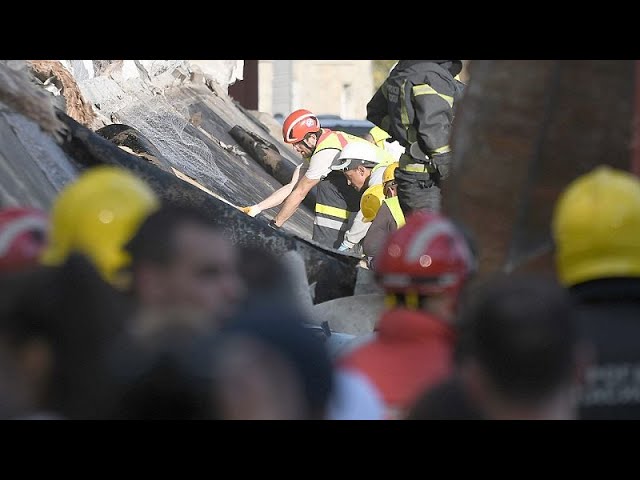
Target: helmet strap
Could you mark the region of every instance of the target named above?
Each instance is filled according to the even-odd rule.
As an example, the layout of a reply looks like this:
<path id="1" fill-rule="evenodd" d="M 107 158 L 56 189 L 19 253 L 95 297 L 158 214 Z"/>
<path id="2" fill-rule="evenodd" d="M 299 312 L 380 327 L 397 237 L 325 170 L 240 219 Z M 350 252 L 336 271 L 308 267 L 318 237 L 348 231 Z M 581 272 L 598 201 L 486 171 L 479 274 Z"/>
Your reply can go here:
<path id="1" fill-rule="evenodd" d="M 315 150 L 315 146 L 311 146 L 307 141 L 310 136 L 311 135 L 315 135 L 316 139 L 316 144 L 317 146 L 317 141 L 319 134 L 319 132 L 311 132 L 306 135 L 304 139 L 300 141 L 304 146 L 313 152 Z"/>

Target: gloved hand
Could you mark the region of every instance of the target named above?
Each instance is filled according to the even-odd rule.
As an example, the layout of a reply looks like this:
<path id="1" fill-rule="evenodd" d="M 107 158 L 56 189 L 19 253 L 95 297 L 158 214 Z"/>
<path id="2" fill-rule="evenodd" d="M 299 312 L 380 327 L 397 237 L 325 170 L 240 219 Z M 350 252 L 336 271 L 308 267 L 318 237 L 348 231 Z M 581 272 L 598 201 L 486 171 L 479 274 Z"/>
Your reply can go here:
<path id="1" fill-rule="evenodd" d="M 252 217 L 254 217 L 263 211 L 263 210 L 256 205 L 252 206 L 242 207 L 241 210 L 245 213 Z"/>
<path id="2" fill-rule="evenodd" d="M 347 251 L 351 249 L 351 247 L 343 242 L 342 243 L 338 249 L 338 251 Z"/>
<path id="3" fill-rule="evenodd" d="M 432 156 L 432 159 L 436 166 L 440 175 L 440 179 L 444 179 L 448 177 L 450 172 L 450 168 L 452 160 L 452 152 L 448 152 Z"/>

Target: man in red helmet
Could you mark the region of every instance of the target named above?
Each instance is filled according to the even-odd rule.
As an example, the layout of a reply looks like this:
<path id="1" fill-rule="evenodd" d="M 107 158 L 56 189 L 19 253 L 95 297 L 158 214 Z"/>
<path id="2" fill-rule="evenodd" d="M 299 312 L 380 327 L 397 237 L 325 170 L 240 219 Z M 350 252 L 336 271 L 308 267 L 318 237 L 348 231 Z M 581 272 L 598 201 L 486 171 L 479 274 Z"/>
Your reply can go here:
<path id="1" fill-rule="evenodd" d="M 460 291 L 474 270 L 475 257 L 464 233 L 445 217 L 427 210 L 416 212 L 409 217 L 404 227 L 391 233 L 374 261 L 374 270 L 378 282 L 385 291 L 387 308 L 377 323 L 374 334 L 370 340 L 355 347 L 337 360 L 341 371 L 354 371 L 364 375 L 377 389 L 385 404 L 388 419 L 399 419 L 404 417 L 413 403 L 424 390 L 445 378 L 453 368 L 453 350 L 457 335 L 455 320 Z"/>
<path id="2" fill-rule="evenodd" d="M 341 246 L 344 236 L 360 207 L 360 193 L 349 186 L 345 177 L 341 172 L 331 170 L 331 165 L 346 144 L 355 141 L 368 143 L 365 139 L 343 132 L 322 128 L 316 115 L 305 109 L 300 109 L 291 113 L 283 122 L 283 140 L 292 146 L 306 160 L 294 173 L 292 181 L 258 204 L 244 209 L 250 215 L 255 216 L 263 210 L 283 204 L 280 210 L 270 224 L 279 229 L 295 212 L 310 190 L 317 185 L 315 215 L 312 239 L 323 245 L 337 249 Z"/>
<path id="3" fill-rule="evenodd" d="M 47 236 L 49 221 L 48 215 L 40 209 L 29 207 L 8 207 L 0 210 L 0 272 L 16 271 L 39 264 L 39 258 L 45 246 Z"/>

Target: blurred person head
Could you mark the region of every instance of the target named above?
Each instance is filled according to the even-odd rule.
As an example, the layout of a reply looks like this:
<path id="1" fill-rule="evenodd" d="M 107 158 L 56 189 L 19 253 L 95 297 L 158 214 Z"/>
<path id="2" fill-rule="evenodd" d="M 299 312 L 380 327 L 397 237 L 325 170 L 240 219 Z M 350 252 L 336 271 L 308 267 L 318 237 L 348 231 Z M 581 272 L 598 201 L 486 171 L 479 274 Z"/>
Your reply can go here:
<path id="1" fill-rule="evenodd" d="M 250 246 L 238 246 L 238 271 L 246 286 L 247 290 L 245 302 L 249 307 L 256 304 L 282 302 L 288 304 L 293 301 L 292 296 L 295 287 L 291 273 L 284 262 L 282 257 L 263 247 L 254 245 Z"/>
<path id="2" fill-rule="evenodd" d="M 142 322 L 136 322 L 137 328 L 132 331 L 133 335 L 123 337 L 111 353 L 111 365 L 119 385 L 118 396 L 111 414 L 111 418 L 126 420 L 204 420 L 221 418 L 214 406 L 212 394 L 216 389 L 213 379 L 213 350 L 216 329 L 203 314 L 181 311 L 161 312 L 142 312 L 149 318 Z"/>
<path id="3" fill-rule="evenodd" d="M 477 405 L 470 399 L 460 375 L 455 372 L 444 380 L 439 383 L 429 387 L 420 395 L 409 409 L 405 419 L 408 420 L 480 420 L 485 418 Z"/>
<path id="4" fill-rule="evenodd" d="M 235 246 L 226 238 L 215 223 L 198 208 L 185 206 L 163 206 L 145 219 L 125 249 L 131 255 L 132 293 L 143 308 L 160 309 L 180 309 L 209 313 L 216 322 L 222 322 L 232 315 L 245 294 L 245 285 L 238 271 L 238 253 Z"/>
<path id="5" fill-rule="evenodd" d="M 7 272 L 16 271 L 38 265 L 40 256 L 45 246 L 48 234 L 49 224 L 48 214 L 40 209 L 31 207 L 7 207 L 0 210 L 0 272 Z"/>
<path id="6" fill-rule="evenodd" d="M 55 267 L 38 266 L 32 269 L 0 275 L 0 388 L 1 417 L 6 418 L 42 418 L 93 419 L 105 418 L 115 391 L 106 358 L 112 341 L 121 333 L 130 311 L 121 294 L 101 278 L 95 267 L 85 256 L 72 253 L 62 265 Z"/>
<path id="7" fill-rule="evenodd" d="M 573 304 L 568 292 L 551 278 L 529 275 L 511 275 L 491 279 L 479 287 L 462 316 L 462 330 L 460 359 L 461 373 L 470 400 L 490 419 L 575 419 L 579 390 L 587 360 L 585 347 L 579 339 Z"/>
<path id="8" fill-rule="evenodd" d="M 567 186 L 558 199 L 554 208 L 552 223 L 552 231 L 556 249 L 555 254 L 556 269 L 560 282 L 567 287 L 596 279 L 628 277 L 640 277 L 640 179 L 631 173 L 606 166 L 600 166 L 576 179 Z"/>
<path id="9" fill-rule="evenodd" d="M 70 254 L 75 252 L 85 255 L 97 268 L 103 278 L 118 288 L 126 288 L 130 279 L 125 270 L 131 259 L 123 247 L 130 240 L 144 218 L 159 207 L 160 203 L 158 198 L 151 188 L 142 180 L 124 168 L 105 165 L 101 165 L 87 169 L 73 182 L 65 187 L 56 198 L 52 207 L 50 236 L 48 244 L 42 255 L 43 264 L 53 266 L 63 264 Z"/>
<path id="10" fill-rule="evenodd" d="M 386 293 L 385 303 L 388 308 L 405 308 L 428 311 L 443 320 L 453 322 L 455 317 L 462 289 L 475 272 L 476 260 L 475 253 L 465 232 L 445 216 L 424 210 L 416 212 L 408 217 L 405 226 L 390 233 L 378 255 L 374 258 L 373 267 L 377 281 Z"/>
<path id="11" fill-rule="evenodd" d="M 292 419 L 296 420 L 313 419 L 318 420 L 326 418 L 334 385 L 332 362 L 323 340 L 305 326 L 306 319 L 296 311 L 279 305 L 252 311 L 230 323 L 221 330 L 215 353 L 216 411 L 222 412 L 223 419 Z"/>

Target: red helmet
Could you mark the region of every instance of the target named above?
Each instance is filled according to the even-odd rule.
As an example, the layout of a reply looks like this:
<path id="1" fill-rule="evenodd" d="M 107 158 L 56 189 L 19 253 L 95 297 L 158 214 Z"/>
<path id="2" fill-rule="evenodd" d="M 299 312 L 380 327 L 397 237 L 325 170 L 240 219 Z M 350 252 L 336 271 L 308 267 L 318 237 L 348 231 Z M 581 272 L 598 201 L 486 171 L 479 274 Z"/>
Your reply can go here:
<path id="1" fill-rule="evenodd" d="M 12 271 L 38 264 L 40 255 L 45 246 L 49 222 L 48 215 L 43 211 L 35 208 L 23 207 L 8 207 L 0 211 L 0 272 Z"/>
<path id="2" fill-rule="evenodd" d="M 383 248 L 374 260 L 374 267 L 377 279 L 385 291 L 392 293 L 413 293 L 424 295 L 445 292 L 457 292 L 474 270 L 475 258 L 472 249 L 463 232 L 444 216 L 428 211 L 418 211 L 408 217 L 405 225 L 391 233 L 384 243 Z"/>
<path id="3" fill-rule="evenodd" d="M 318 132 L 321 129 L 319 120 L 315 114 L 308 110 L 304 109 L 300 109 L 291 113 L 285 120 L 283 124 L 283 138 L 286 143 L 292 144 L 302 141 L 308 133 Z"/>

